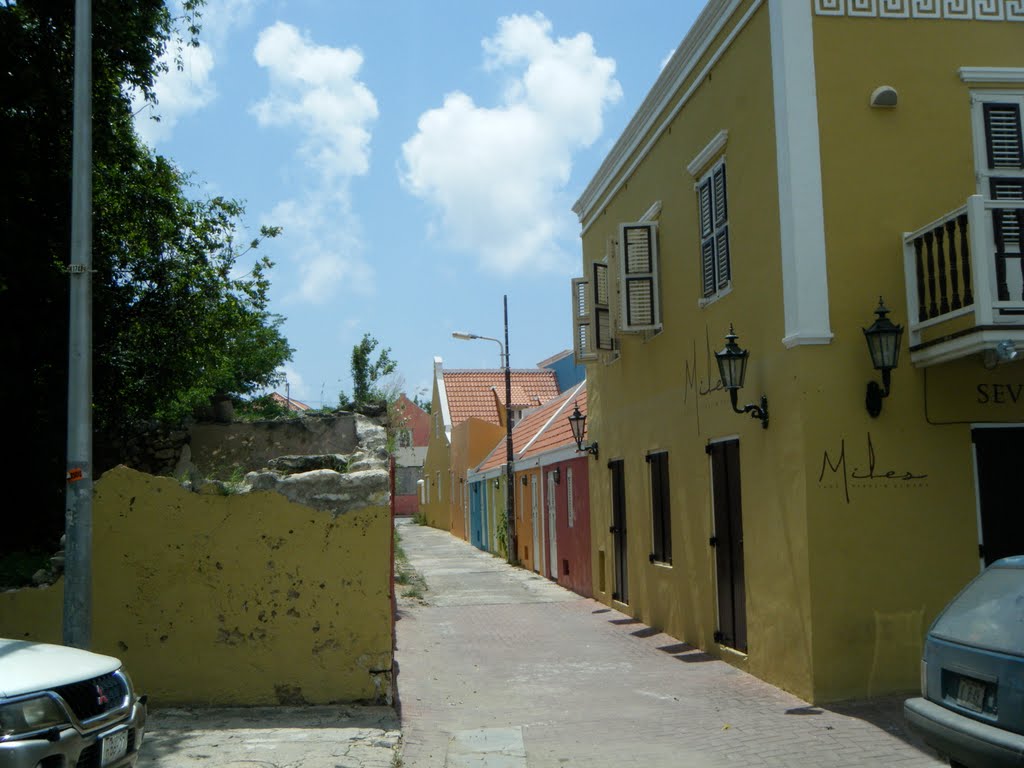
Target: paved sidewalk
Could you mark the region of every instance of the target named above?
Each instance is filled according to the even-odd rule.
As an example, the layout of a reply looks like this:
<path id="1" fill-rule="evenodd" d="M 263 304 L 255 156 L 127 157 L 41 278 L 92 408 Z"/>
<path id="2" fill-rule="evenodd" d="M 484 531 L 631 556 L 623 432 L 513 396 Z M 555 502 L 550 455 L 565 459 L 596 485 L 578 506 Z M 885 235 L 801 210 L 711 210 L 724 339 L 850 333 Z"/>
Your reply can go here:
<path id="1" fill-rule="evenodd" d="M 400 735 L 395 710 L 381 706 L 319 706 L 315 707 L 288 707 L 165 709 L 150 713 L 138 768 L 181 768 L 191 766 L 206 768 L 393 768 L 397 760 Z"/>
<path id="2" fill-rule="evenodd" d="M 595 601 L 583 599 L 532 573 L 513 568 L 442 531 L 399 522 L 403 547 L 412 565 L 424 575 L 428 588 L 425 602 L 401 600 L 397 633 L 404 768 L 545 768 L 621 766 L 769 766 L 855 768 L 880 765 L 913 768 L 944 764 L 905 731 L 898 699 L 815 707 Z"/>

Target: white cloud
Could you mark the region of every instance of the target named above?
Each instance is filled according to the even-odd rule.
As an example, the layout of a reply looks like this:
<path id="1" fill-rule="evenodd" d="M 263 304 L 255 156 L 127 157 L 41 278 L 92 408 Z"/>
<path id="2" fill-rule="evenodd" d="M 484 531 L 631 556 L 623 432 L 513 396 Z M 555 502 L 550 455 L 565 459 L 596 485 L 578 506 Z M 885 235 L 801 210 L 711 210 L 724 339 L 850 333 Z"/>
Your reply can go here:
<path id="1" fill-rule="evenodd" d="M 221 0 L 201 8 L 199 46 L 193 47 L 173 39 L 159 61 L 167 68 L 156 80 L 154 86 L 157 102 L 156 106 L 147 105 L 137 92 L 132 94 L 133 106 L 136 113 L 136 130 L 143 141 L 152 146 L 170 139 L 178 123 L 206 107 L 218 97 L 213 75 L 217 59 L 223 51 L 229 33 L 248 22 L 258 0 Z M 179 1 L 171 3 L 172 14 L 177 18 L 183 17 L 184 12 Z M 179 30 L 182 35 L 188 34 L 183 30 Z"/>
<path id="2" fill-rule="evenodd" d="M 602 133 L 604 109 L 621 99 L 621 87 L 614 77 L 615 61 L 597 56 L 591 37 L 583 32 L 571 38 L 553 38 L 551 24 L 543 15 L 502 17 L 496 35 L 483 41 L 486 70 L 509 77 L 501 105 L 483 108 L 461 91 L 446 95 L 442 106 L 420 115 L 417 133 L 403 145 L 403 181 L 408 191 L 438 208 L 440 235 L 456 248 L 477 254 L 483 266 L 508 273 L 525 268 L 560 267 L 571 258 L 558 247 L 558 239 L 574 235 L 576 224 L 564 201 L 558 200 L 571 174 L 573 152 L 591 146 Z"/>
<path id="3" fill-rule="evenodd" d="M 136 113 L 136 130 L 143 141 L 152 146 L 169 139 L 180 120 L 203 109 L 216 98 L 216 90 L 212 78 L 214 66 L 214 55 L 208 47 L 201 45 L 197 48 L 186 47 L 179 52 L 168 50 L 160 59 L 168 68 L 156 81 L 154 87 L 157 103 L 153 108 L 145 104 L 139 93 L 133 94 L 133 102 Z M 181 59 L 180 70 L 175 59 L 179 54 Z M 151 118 L 158 115 L 159 121 Z"/>
<path id="4" fill-rule="evenodd" d="M 342 287 L 355 294 L 371 294 L 374 289 L 374 273 L 362 256 L 362 244 L 354 232 L 358 226 L 345 211 L 344 201 L 312 193 L 301 200 L 287 200 L 278 204 L 266 218 L 266 223 L 283 227 L 280 247 L 291 254 L 299 280 L 298 285 L 286 298 L 287 303 L 323 304 Z"/>
<path id="5" fill-rule="evenodd" d="M 319 45 L 287 23 L 278 22 L 260 32 L 254 52 L 255 61 L 269 73 L 269 93 L 249 110 L 261 126 L 297 129 L 297 151 L 314 173 L 312 181 L 293 199 L 280 201 L 266 218 L 266 223 L 283 226 L 282 246 L 291 253 L 299 280 L 297 288 L 289 294 L 286 301 L 323 304 L 341 290 L 367 295 L 374 291 L 374 273 L 363 257 L 363 245 L 358 233 L 359 222 L 351 213 L 348 195 L 348 180 L 369 171 L 370 126 L 378 115 L 375 96 L 358 78 L 364 57 L 356 50 Z"/>
<path id="6" fill-rule="evenodd" d="M 326 181 L 336 181 L 366 173 L 369 168 L 370 125 L 378 115 L 376 99 L 368 88 L 357 79 L 364 58 L 355 48 L 341 49 L 315 44 L 291 25 L 279 21 L 260 33 L 254 53 L 257 63 L 269 71 L 271 92 L 251 109 L 261 126 L 296 126 L 304 133 L 300 149 L 308 165 L 319 172 Z"/>

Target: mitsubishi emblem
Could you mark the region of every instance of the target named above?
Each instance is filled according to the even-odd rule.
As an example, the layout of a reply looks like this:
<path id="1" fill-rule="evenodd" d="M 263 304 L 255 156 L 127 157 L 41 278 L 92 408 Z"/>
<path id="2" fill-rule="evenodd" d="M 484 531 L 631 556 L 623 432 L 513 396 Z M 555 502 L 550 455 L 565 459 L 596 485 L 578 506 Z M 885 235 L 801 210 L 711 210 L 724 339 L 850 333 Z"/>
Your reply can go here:
<path id="1" fill-rule="evenodd" d="M 97 684 L 95 687 L 97 695 L 97 705 L 105 705 L 109 703 L 109 698 L 105 695 L 101 686 Z"/>

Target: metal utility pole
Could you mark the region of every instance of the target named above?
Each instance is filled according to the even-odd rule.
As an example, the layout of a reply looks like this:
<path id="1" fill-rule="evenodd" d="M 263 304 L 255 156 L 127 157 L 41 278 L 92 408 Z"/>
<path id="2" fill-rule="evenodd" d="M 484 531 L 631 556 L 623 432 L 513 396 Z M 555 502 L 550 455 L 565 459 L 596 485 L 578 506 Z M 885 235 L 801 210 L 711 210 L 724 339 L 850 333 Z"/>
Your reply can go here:
<path id="1" fill-rule="evenodd" d="M 65 570 L 63 640 L 65 645 L 87 649 L 91 646 L 92 590 L 91 565 L 93 474 L 92 457 L 92 167 L 91 92 L 92 82 L 91 9 L 90 0 L 75 0 L 74 53 L 71 250 L 69 268 L 70 285 L 67 459 Z"/>
<path id="2" fill-rule="evenodd" d="M 507 295 L 504 295 L 504 331 L 505 337 L 504 350 L 506 402 L 506 511 L 508 538 L 508 563 L 517 565 L 518 559 L 518 546 L 515 522 L 515 516 L 513 464 L 513 453 L 511 387 L 511 378 L 508 321 L 508 308 Z"/>
<path id="3" fill-rule="evenodd" d="M 515 506 L 513 480 L 513 433 L 511 394 L 511 375 L 509 351 L 508 312 L 507 294 L 504 298 L 504 345 L 500 339 L 459 331 L 453 332 L 451 337 L 462 340 L 475 340 L 480 339 L 493 341 L 500 346 L 500 363 L 504 369 L 505 389 L 506 449 L 506 512 L 507 534 L 507 559 L 509 564 L 518 564 L 518 546 L 515 522 Z"/>

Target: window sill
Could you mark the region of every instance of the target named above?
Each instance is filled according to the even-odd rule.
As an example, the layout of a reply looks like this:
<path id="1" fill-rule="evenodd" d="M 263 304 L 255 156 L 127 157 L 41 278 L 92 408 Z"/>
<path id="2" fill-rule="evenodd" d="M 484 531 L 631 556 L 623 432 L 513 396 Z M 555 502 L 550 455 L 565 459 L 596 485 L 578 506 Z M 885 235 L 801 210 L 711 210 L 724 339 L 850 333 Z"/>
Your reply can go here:
<path id="1" fill-rule="evenodd" d="M 657 568 L 668 570 L 672 570 L 673 566 L 671 562 L 667 562 L 656 560 L 650 562 L 650 564 Z"/>
<path id="2" fill-rule="evenodd" d="M 731 293 L 732 289 L 732 283 L 730 282 L 728 286 L 724 289 L 707 298 L 703 298 L 698 301 L 698 307 L 701 309 L 705 308 L 710 305 L 715 303 Z"/>

